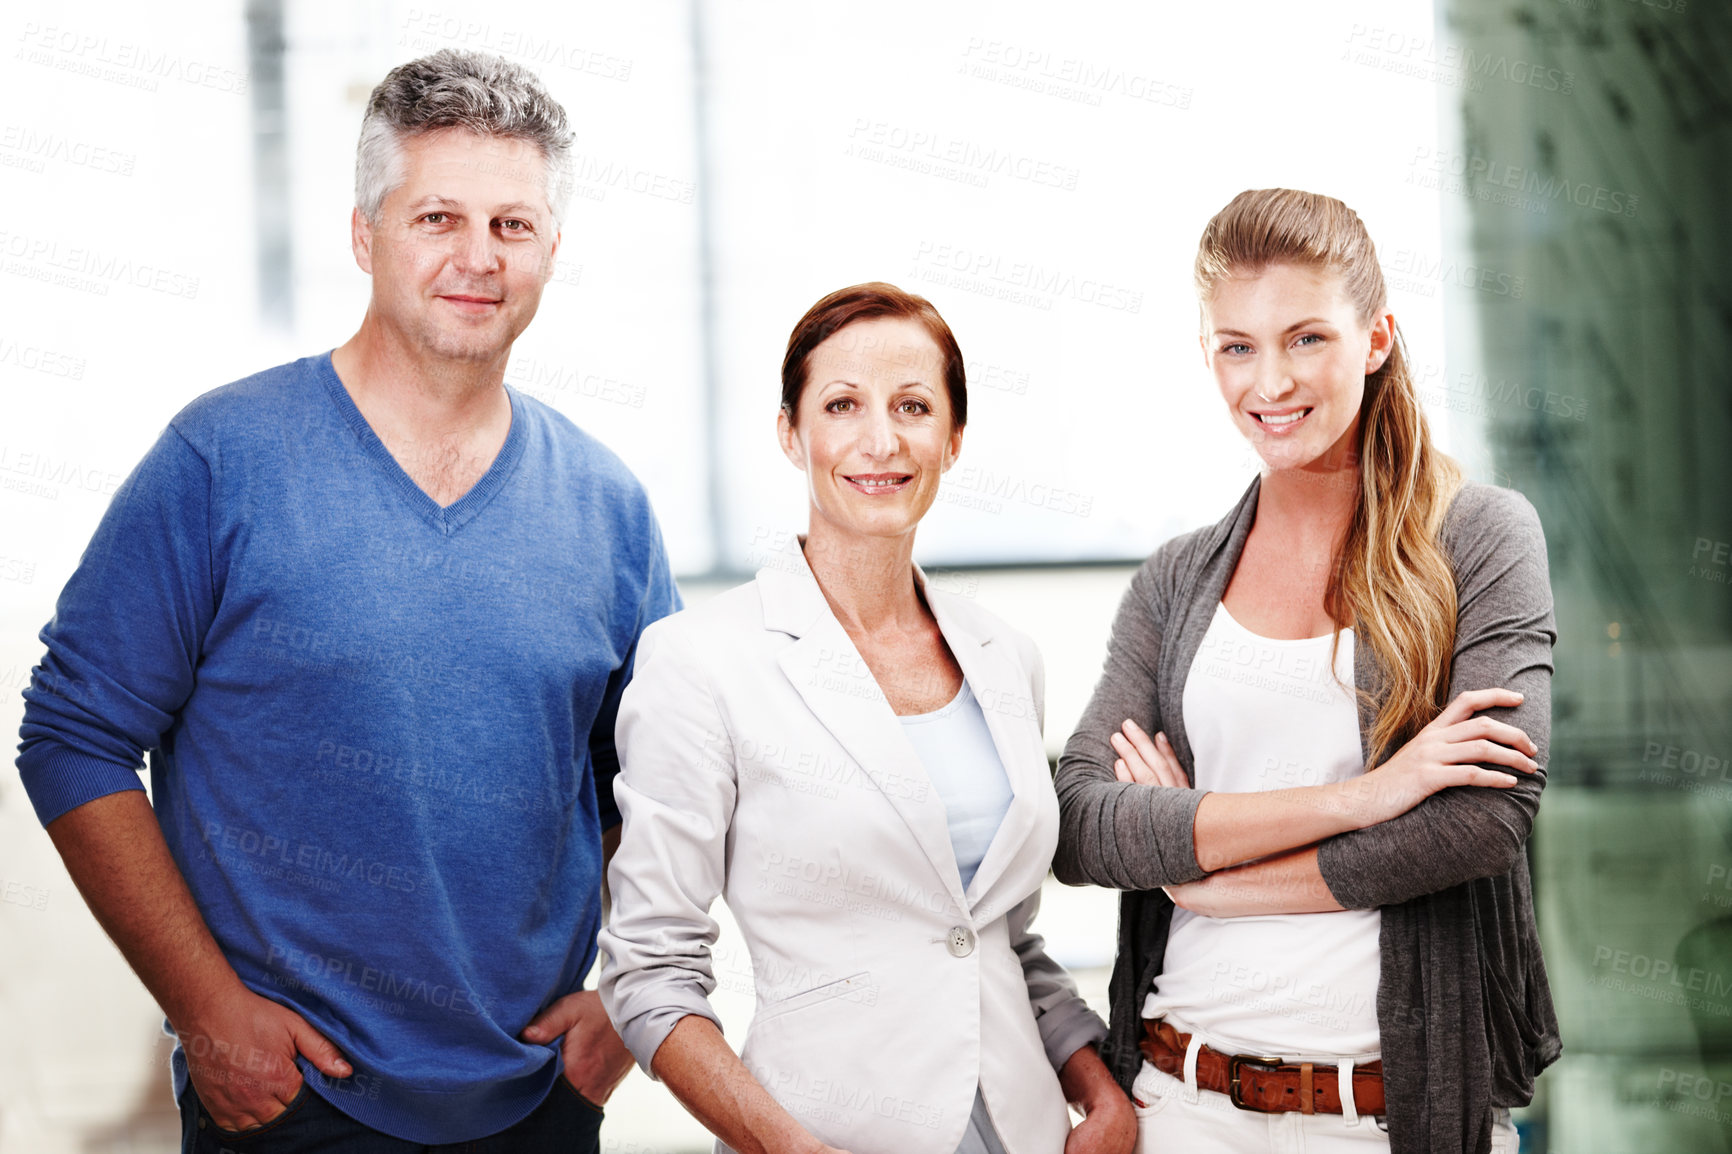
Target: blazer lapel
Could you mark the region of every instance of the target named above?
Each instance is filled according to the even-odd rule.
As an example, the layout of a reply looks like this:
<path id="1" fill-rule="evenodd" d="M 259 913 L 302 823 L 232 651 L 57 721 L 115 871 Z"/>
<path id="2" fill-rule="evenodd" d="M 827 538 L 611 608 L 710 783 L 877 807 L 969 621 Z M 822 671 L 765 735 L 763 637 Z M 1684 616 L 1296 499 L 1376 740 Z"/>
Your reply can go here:
<path id="1" fill-rule="evenodd" d="M 1013 792 L 1013 799 L 969 887 L 967 897 L 976 906 L 1014 863 L 1037 822 L 1042 789 L 1050 789 L 1045 750 L 1038 736 L 1038 716 L 1028 677 L 1003 647 L 977 637 L 942 609 L 942 600 L 929 598 L 939 625 L 980 706 Z"/>
<path id="2" fill-rule="evenodd" d="M 796 543 L 790 547 L 794 558 L 782 558 L 756 575 L 764 606 L 766 627 L 797 638 L 778 658 L 780 667 L 811 712 L 856 762 L 906 824 L 952 899 L 961 907 L 966 907 L 943 804 L 888 702 L 847 633 L 832 614 Z M 926 788 L 920 791 L 888 787 L 886 777 L 921 780 Z"/>

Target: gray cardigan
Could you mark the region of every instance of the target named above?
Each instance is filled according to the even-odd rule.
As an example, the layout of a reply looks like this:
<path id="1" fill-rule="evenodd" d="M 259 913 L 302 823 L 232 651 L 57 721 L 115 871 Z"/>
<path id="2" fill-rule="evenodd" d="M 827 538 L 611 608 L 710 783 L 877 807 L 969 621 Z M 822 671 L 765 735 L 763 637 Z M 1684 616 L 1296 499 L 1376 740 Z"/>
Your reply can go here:
<path id="1" fill-rule="evenodd" d="M 1493 1108 L 1528 1104 L 1536 1074 L 1559 1056 L 1560 1042 L 1535 926 L 1525 847 L 1543 786 L 1549 746 L 1551 650 L 1555 635 L 1544 539 L 1536 513 L 1521 494 L 1491 486 L 1466 483 L 1449 509 L 1439 534 L 1457 576 L 1458 622 L 1449 698 L 1469 689 L 1508 687 L 1526 695 L 1516 709 L 1491 711 L 1532 737 L 1541 769 L 1509 789 L 1461 787 L 1439 792 L 1403 816 L 1321 842 L 1318 858 L 1324 882 L 1343 908 L 1381 908 L 1380 978 L 1377 1002 L 1392 1149 L 1397 1154 L 1485 1153 L 1490 1147 Z M 1255 481 L 1223 521 L 1165 542 L 1137 571 L 1116 615 L 1103 674 L 1056 771 L 1062 831 L 1054 870 L 1061 881 L 1122 889 L 1117 958 L 1110 985 L 1112 1023 L 1102 1054 L 1127 1093 L 1140 1065 L 1141 1005 L 1161 969 L 1173 905 L 1158 887 L 1203 878 L 1194 853 L 1193 819 L 1202 791 L 1116 782 L 1108 737 L 1129 717 L 1151 732 L 1164 730 L 1191 780 L 1195 777 L 1181 706 L 1184 682 L 1254 522 L 1259 483 Z M 1383 677 L 1368 646 L 1355 648 L 1355 683 L 1375 695 Z M 1361 747 L 1371 716 L 1361 710 Z"/>

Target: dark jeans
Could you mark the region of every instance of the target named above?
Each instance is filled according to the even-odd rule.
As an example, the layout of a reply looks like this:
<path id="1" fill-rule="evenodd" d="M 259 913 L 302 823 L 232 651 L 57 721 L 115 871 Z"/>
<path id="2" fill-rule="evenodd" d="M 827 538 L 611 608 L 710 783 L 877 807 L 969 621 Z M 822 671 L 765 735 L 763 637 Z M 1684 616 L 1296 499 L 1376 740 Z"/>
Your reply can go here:
<path id="1" fill-rule="evenodd" d="M 517 1124 L 497 1134 L 471 1141 L 429 1146 L 391 1137 L 351 1119 L 304 1084 L 284 1114 L 264 1125 L 238 1132 L 220 1130 L 203 1107 L 190 1081 L 179 1104 L 182 1120 L 182 1154 L 460 1154 L 598 1154 L 602 1110 L 581 1097 L 562 1074 L 541 1106 Z"/>

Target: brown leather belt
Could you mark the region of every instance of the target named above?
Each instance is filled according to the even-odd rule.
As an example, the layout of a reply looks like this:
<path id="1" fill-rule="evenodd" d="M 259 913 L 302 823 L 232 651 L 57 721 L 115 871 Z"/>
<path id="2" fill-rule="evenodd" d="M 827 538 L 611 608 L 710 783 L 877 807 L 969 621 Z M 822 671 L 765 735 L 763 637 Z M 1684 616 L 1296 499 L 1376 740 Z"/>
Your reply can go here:
<path id="1" fill-rule="evenodd" d="M 1236 1108 L 1263 1113 L 1298 1112 L 1342 1114 L 1336 1065 L 1284 1062 L 1279 1058 L 1224 1054 L 1205 1045 L 1199 1048 L 1195 1082 L 1201 1088 L 1226 1094 Z M 1191 1035 L 1180 1033 L 1163 1020 L 1145 1020 L 1145 1037 L 1139 1045 L 1143 1054 L 1157 1069 L 1182 1080 Z M 1354 1104 L 1360 1115 L 1382 1115 L 1386 1113 L 1381 1061 L 1354 1067 L 1352 1074 Z"/>

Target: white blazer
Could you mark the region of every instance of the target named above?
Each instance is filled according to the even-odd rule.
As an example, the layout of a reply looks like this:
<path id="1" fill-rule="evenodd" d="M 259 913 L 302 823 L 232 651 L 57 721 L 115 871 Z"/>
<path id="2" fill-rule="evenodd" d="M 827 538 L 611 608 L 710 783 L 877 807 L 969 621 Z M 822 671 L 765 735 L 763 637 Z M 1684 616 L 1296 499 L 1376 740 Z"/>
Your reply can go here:
<path id="1" fill-rule="evenodd" d="M 967 892 L 963 891 L 940 798 L 881 690 L 830 610 L 796 543 L 750 583 L 650 626 L 643 634 L 615 729 L 622 770 L 614 789 L 625 824 L 609 873 L 613 913 L 600 938 L 603 1004 L 644 1070 L 676 1022 L 691 1013 L 717 1020 L 706 998 L 715 985 L 709 950 L 718 933 L 709 906 L 721 894 L 736 918 L 750 952 L 758 1005 L 740 1055 L 766 1089 L 820 1140 L 863 1154 L 952 1154 L 965 1130 L 978 1084 L 1008 1154 L 1060 1154 L 1070 1122 L 1054 1069 L 1106 1031 L 1029 927 L 1057 843 L 1058 812 L 1042 738 L 1042 664 L 1034 643 L 967 599 L 934 589 L 915 571 L 942 632 L 982 708 L 1015 797 Z"/>

